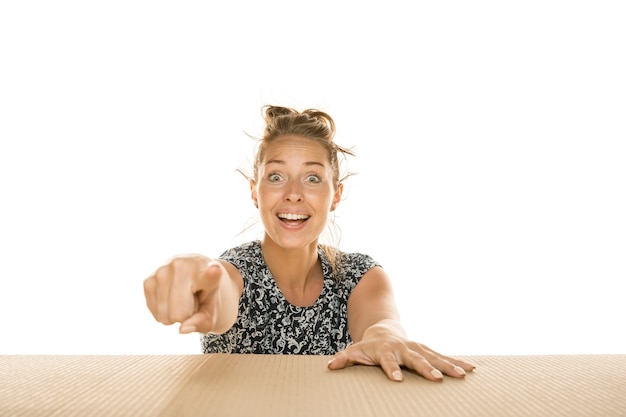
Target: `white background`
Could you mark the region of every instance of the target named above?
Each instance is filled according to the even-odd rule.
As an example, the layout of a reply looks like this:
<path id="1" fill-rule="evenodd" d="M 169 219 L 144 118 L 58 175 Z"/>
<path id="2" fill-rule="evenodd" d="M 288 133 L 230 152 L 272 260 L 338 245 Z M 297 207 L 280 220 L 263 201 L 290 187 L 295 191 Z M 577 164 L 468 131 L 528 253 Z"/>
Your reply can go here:
<path id="1" fill-rule="evenodd" d="M 365 252 L 379 260 L 391 275 L 404 322 L 411 337 L 447 354 L 626 353 L 624 290 L 626 243 L 626 8 L 621 1 L 366 2 L 312 1 L 258 2 L 134 1 L 2 2 L 0 12 L 0 353 L 140 354 L 201 352 L 197 335 L 179 336 L 176 327 L 156 324 L 144 304 L 142 280 L 172 255 L 194 251 L 215 257 L 230 246 L 257 236 L 258 230 L 239 235 L 255 212 L 246 182 L 235 170 L 248 164 L 254 143 L 243 133 L 260 134 L 263 103 L 327 110 L 338 123 L 337 143 L 355 147 L 358 156 L 348 161 L 352 176 L 337 214 L 343 250 Z"/>

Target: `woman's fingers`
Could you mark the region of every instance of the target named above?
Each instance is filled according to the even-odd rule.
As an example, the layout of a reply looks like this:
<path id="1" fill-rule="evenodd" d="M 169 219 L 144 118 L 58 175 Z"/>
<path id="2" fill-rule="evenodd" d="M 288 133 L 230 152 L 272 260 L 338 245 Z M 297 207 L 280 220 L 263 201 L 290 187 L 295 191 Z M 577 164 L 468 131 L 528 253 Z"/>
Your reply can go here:
<path id="1" fill-rule="evenodd" d="M 382 369 L 390 380 L 399 382 L 403 380 L 403 374 L 400 368 L 399 362 L 393 353 L 394 352 L 389 352 L 382 355 L 379 361 L 380 365 Z"/>
<path id="2" fill-rule="evenodd" d="M 382 343 L 360 342 L 352 345 L 337 354 L 329 361 L 328 366 L 331 370 L 341 369 L 355 364 L 368 365 L 379 365 L 389 379 L 393 381 L 402 381 L 404 377 L 402 368 L 411 369 L 425 378 L 432 381 L 442 381 L 444 375 L 457 378 L 462 378 L 470 371 L 474 370 L 474 365 L 468 362 L 441 355 L 420 344 L 404 341 L 398 341 L 393 343 Z"/>
<path id="3" fill-rule="evenodd" d="M 194 257 L 180 257 L 174 258 L 169 262 L 156 270 L 154 274 L 147 278 L 144 282 L 144 291 L 148 308 L 156 320 L 166 325 L 170 325 L 177 322 L 183 322 L 191 318 L 198 309 L 197 292 L 207 291 L 211 284 L 210 280 L 202 279 L 204 270 L 209 269 L 209 265 L 215 269 L 213 263 L 209 263 L 209 258 L 196 256 Z"/>

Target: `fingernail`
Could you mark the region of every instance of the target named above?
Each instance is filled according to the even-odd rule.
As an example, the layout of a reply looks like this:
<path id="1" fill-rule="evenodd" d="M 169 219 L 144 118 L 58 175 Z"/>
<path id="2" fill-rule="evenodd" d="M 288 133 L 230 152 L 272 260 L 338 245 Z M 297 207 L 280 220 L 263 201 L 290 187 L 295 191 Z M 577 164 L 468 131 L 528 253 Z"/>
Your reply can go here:
<path id="1" fill-rule="evenodd" d="M 437 369 L 433 369 L 431 372 L 431 374 L 434 378 L 438 379 L 442 379 L 443 378 L 443 374 L 438 370 Z"/>
<path id="2" fill-rule="evenodd" d="M 335 360 L 335 357 L 331 358 L 328 362 L 328 366 L 329 365 Z"/>
<path id="3" fill-rule="evenodd" d="M 393 380 L 398 381 L 402 381 L 403 379 L 403 375 L 401 371 L 399 370 L 397 370 L 393 372 L 392 375 Z"/>
<path id="4" fill-rule="evenodd" d="M 466 373 L 464 369 L 458 366 L 455 366 L 454 369 L 456 372 L 462 375 L 466 375 Z"/>

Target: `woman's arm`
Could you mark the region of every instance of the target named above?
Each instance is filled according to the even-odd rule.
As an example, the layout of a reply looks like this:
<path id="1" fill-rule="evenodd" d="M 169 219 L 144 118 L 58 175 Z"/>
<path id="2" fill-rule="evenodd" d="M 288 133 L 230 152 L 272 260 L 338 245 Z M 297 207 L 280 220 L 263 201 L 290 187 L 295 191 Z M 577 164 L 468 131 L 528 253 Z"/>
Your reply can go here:
<path id="1" fill-rule="evenodd" d="M 396 305 L 391 283 L 385 271 L 380 267 L 375 267 L 366 272 L 354 289 L 348 300 L 348 325 L 351 337 L 354 342 L 359 342 L 368 328 L 383 321 L 400 336 L 406 337 L 405 332 L 400 322 L 400 318 Z"/>
<path id="2" fill-rule="evenodd" d="M 329 369 L 340 369 L 353 364 L 380 365 L 390 380 L 400 381 L 403 379 L 401 367 L 412 369 L 430 380 L 442 380 L 444 374 L 454 377 L 464 377 L 466 372 L 474 369 L 474 365 L 463 361 L 442 355 L 421 344 L 409 340 L 401 323 L 396 305 L 390 280 L 382 268 L 374 267 L 365 274 L 354 289 L 348 301 L 348 327 L 354 343 L 334 356 L 329 363 Z"/>
<path id="3" fill-rule="evenodd" d="M 167 325 L 180 322 L 180 332 L 222 333 L 231 328 L 237 317 L 239 299 L 243 290 L 243 280 L 238 270 L 230 263 L 220 260 L 213 260 L 200 255 L 186 255 L 173 258 L 144 281 L 144 292 L 147 306 L 157 321 Z"/>

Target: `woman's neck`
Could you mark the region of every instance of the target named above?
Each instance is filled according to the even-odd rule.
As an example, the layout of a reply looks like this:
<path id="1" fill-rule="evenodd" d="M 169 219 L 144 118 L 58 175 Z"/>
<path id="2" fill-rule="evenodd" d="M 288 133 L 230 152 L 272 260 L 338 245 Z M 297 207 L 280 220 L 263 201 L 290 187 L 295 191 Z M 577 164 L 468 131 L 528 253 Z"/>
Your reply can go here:
<path id="1" fill-rule="evenodd" d="M 261 244 L 264 260 L 279 288 L 288 301 L 296 305 L 310 305 L 319 297 L 323 284 L 323 274 L 317 251 L 317 242 L 301 248 L 284 248 L 279 246 L 266 235 Z"/>

